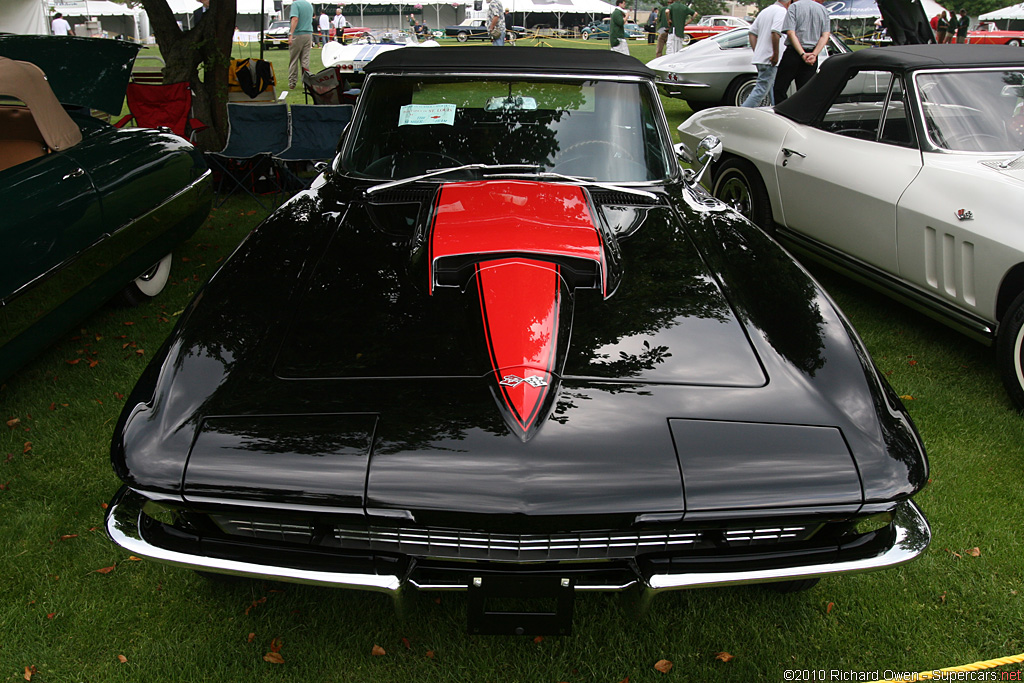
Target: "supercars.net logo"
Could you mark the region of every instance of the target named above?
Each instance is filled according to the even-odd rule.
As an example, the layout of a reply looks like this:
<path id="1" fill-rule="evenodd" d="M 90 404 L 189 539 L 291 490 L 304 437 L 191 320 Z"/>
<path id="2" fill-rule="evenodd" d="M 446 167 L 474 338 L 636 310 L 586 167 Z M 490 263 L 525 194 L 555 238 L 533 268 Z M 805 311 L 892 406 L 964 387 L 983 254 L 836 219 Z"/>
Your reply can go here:
<path id="1" fill-rule="evenodd" d="M 547 386 L 547 382 L 539 376 L 532 376 L 524 378 L 521 378 L 515 375 L 510 375 L 502 378 L 498 385 L 513 387 L 525 382 L 531 386 L 537 388 Z"/>

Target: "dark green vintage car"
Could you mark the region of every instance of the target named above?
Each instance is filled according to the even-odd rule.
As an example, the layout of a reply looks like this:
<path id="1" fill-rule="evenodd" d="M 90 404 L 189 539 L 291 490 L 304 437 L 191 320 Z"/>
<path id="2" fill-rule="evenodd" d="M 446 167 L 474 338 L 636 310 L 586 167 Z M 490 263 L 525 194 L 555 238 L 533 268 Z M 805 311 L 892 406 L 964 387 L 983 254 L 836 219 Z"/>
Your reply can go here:
<path id="1" fill-rule="evenodd" d="M 90 110 L 120 114 L 131 67 L 139 46 L 125 42 L 84 38 L 0 35 L 0 312 L 0 382 L 8 377 L 31 356 L 120 291 L 139 299 L 158 294 L 168 279 L 171 251 L 196 230 L 209 213 L 212 197 L 210 174 L 201 154 L 185 140 L 163 129 L 118 129 L 91 114 Z"/>

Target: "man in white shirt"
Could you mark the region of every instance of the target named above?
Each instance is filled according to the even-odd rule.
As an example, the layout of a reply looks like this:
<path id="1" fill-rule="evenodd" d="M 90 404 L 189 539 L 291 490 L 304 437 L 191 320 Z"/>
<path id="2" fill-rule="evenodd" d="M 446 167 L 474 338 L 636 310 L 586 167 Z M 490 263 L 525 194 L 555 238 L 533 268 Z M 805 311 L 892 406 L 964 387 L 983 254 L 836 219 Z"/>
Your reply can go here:
<path id="1" fill-rule="evenodd" d="M 319 42 L 321 46 L 326 45 L 329 39 L 329 33 L 331 26 L 331 21 L 326 12 L 327 11 L 322 10 L 319 19 Z"/>
<path id="2" fill-rule="evenodd" d="M 780 58 L 785 47 L 782 41 L 782 27 L 790 0 L 778 0 L 774 4 L 760 11 L 749 29 L 749 41 L 753 50 L 752 63 L 757 68 L 757 77 L 754 88 L 740 106 L 744 107 L 759 107 L 767 95 L 771 104 L 774 105 L 773 87 Z"/>
<path id="3" fill-rule="evenodd" d="M 75 35 L 70 25 L 66 19 L 64 19 L 61 13 L 57 13 L 54 17 L 51 24 L 52 35 L 59 36 Z"/>
<path id="4" fill-rule="evenodd" d="M 347 23 L 340 7 L 336 8 L 336 14 L 333 20 L 333 25 L 335 29 L 335 35 L 337 42 L 344 44 L 344 29 Z"/>

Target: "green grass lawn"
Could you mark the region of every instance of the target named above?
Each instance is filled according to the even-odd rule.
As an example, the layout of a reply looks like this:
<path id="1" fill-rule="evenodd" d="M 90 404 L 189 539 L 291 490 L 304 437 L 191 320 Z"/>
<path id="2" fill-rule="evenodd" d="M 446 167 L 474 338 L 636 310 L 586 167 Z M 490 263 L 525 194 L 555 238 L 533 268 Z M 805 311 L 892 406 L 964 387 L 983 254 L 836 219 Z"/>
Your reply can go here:
<path id="1" fill-rule="evenodd" d="M 1010 409 L 988 350 L 866 289 L 826 272 L 814 271 L 856 325 L 876 360 L 914 416 L 930 452 L 932 483 L 916 498 L 934 528 L 934 543 L 919 560 L 894 570 L 828 579 L 809 592 L 779 596 L 756 587 L 693 590 L 659 596 L 643 609 L 634 594 L 582 594 L 576 601 L 575 635 L 542 639 L 471 637 L 464 633 L 465 595 L 409 593 L 399 614 L 388 597 L 338 590 L 257 582 L 212 583 L 191 572 L 133 559 L 107 539 L 102 528 L 105 503 L 120 485 L 109 465 L 108 444 L 126 394 L 193 294 L 261 218 L 251 202 L 231 200 L 176 253 L 171 286 L 152 302 L 134 309 L 107 307 L 92 316 L 0 387 L 0 497 L 0 681 L 23 681 L 27 666 L 35 682 L 268 681 L 507 681 L 512 682 L 783 681 L 785 670 L 920 671 L 1024 652 L 1024 598 L 1021 465 L 1024 461 L 1024 420 Z M 689 112 L 683 104 L 666 102 L 673 127 Z M 662 658 L 675 664 L 666 676 L 653 668 Z M 263 660 L 276 647 L 284 664 Z M 387 654 L 372 656 L 375 644 Z M 277 64 L 284 51 L 271 51 Z"/>

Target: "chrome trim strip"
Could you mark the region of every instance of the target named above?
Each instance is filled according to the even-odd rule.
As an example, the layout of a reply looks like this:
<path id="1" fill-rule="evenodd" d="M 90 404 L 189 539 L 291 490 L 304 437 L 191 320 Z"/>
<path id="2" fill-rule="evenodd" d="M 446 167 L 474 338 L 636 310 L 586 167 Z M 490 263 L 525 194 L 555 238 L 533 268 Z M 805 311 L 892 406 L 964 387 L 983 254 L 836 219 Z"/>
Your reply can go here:
<path id="1" fill-rule="evenodd" d="M 654 575 L 647 579 L 647 590 L 652 592 L 714 586 L 778 582 L 822 577 L 840 573 L 852 573 L 875 570 L 899 565 L 914 559 L 924 551 L 931 539 L 930 527 L 919 509 L 913 502 L 907 500 L 898 504 L 894 514 L 896 537 L 894 544 L 873 557 L 824 564 L 761 570 Z"/>
<path id="2" fill-rule="evenodd" d="M 158 547 L 145 540 L 140 532 L 140 517 L 145 498 L 133 490 L 125 488 L 108 507 L 106 521 L 106 529 L 110 539 L 134 555 L 189 569 L 273 580 L 282 580 L 313 585 L 355 588 L 395 594 L 401 587 L 402 583 L 398 576 L 348 573 L 297 569 L 188 554 Z"/>

